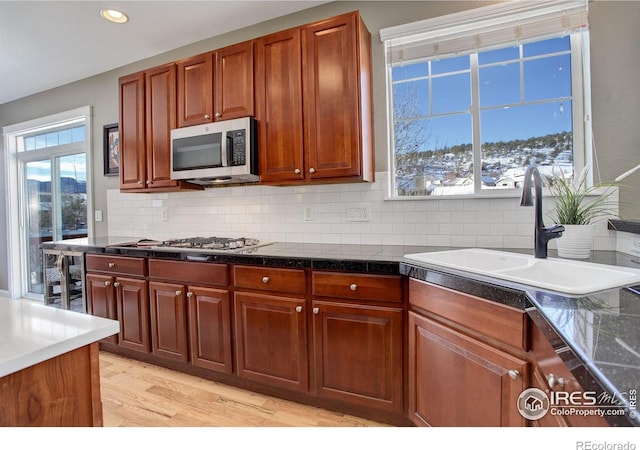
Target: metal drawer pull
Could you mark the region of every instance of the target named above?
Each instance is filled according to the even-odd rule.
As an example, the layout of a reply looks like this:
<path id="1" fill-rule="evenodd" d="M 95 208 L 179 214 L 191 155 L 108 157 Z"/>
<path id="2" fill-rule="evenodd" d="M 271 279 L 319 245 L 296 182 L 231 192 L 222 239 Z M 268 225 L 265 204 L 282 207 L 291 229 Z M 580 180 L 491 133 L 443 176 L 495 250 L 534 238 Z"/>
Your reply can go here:
<path id="1" fill-rule="evenodd" d="M 296 174 L 300 174 L 301 172 L 301 170 L 297 168 L 294 170 L 295 175 Z"/>
<path id="2" fill-rule="evenodd" d="M 108 281 L 108 280 L 104 282 L 104 285 L 107 286 L 107 287 L 111 285 L 111 281 Z"/>
<path id="3" fill-rule="evenodd" d="M 120 283 L 118 282 L 114 282 L 114 287 L 116 287 L 116 288 L 120 286 Z"/>
<path id="4" fill-rule="evenodd" d="M 190 291 L 188 292 L 186 293 L 188 294 L 186 294 L 188 298 L 189 298 L 193 297 L 194 293 Z"/>
<path id="5" fill-rule="evenodd" d="M 269 282 L 270 280 L 271 279 L 267 276 L 264 276 L 262 279 L 263 283 L 265 283 L 265 284 Z"/>
<path id="6" fill-rule="evenodd" d="M 302 306 L 297 306 L 296 308 L 296 312 L 298 312 L 298 313 L 302 312 Z"/>
<path id="7" fill-rule="evenodd" d="M 565 382 L 564 378 L 560 377 L 556 378 L 553 374 L 549 374 L 547 377 L 548 384 L 551 389 L 555 388 L 556 387 L 564 387 Z"/>
<path id="8" fill-rule="evenodd" d="M 175 295 L 178 296 L 179 296 L 183 293 L 182 292 L 181 290 L 177 290 L 176 292 L 175 290 Z"/>
<path id="9" fill-rule="evenodd" d="M 314 307 L 312 311 L 313 311 L 313 314 L 317 314 L 319 313 L 319 309 L 318 307 Z"/>
<path id="10" fill-rule="evenodd" d="M 208 120 L 209 118 L 210 120 L 210 115 L 206 114 L 204 115 L 204 119 Z"/>
<path id="11" fill-rule="evenodd" d="M 115 267 L 115 263 L 111 262 L 109 262 L 108 265 L 109 268 L 113 268 Z"/>
<path id="12" fill-rule="evenodd" d="M 316 169 L 312 167 L 312 168 L 309 169 L 309 173 L 313 174 L 314 173 L 316 172 Z"/>
<path id="13" fill-rule="evenodd" d="M 350 285 L 350 289 L 353 291 L 356 291 L 357 290 L 357 286 L 355 283 Z"/>
<path id="14" fill-rule="evenodd" d="M 511 379 L 516 380 L 520 378 L 520 374 L 519 371 L 515 370 L 508 370 L 508 374 Z"/>

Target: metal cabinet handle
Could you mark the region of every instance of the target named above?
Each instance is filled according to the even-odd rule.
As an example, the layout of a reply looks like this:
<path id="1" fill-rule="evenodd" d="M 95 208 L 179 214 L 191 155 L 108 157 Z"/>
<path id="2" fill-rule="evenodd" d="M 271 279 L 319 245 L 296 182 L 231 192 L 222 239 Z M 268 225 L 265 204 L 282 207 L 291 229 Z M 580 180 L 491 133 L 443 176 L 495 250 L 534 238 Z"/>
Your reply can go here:
<path id="1" fill-rule="evenodd" d="M 104 282 L 104 285 L 108 287 L 109 286 L 111 285 L 111 281 L 108 280 Z"/>
<path id="2" fill-rule="evenodd" d="M 210 115 L 206 114 L 204 115 L 204 119 L 208 120 L 209 118 L 210 120 Z"/>
<path id="3" fill-rule="evenodd" d="M 188 298 L 189 298 L 193 297 L 194 293 L 190 291 L 188 292 L 186 293 L 188 294 L 186 294 Z"/>
<path id="4" fill-rule="evenodd" d="M 262 279 L 263 283 L 267 284 L 270 280 L 271 279 L 267 276 L 264 276 Z"/>
<path id="5" fill-rule="evenodd" d="M 151 180 L 147 180 L 146 183 L 148 185 L 152 184 L 152 181 Z"/>
<path id="6" fill-rule="evenodd" d="M 313 174 L 314 173 L 316 172 L 316 169 L 312 167 L 312 168 L 309 169 L 309 173 Z"/>
<path id="7" fill-rule="evenodd" d="M 301 311 L 302 313 L 302 308 L 303 310 L 302 306 L 297 306 L 296 308 L 296 312 L 300 313 Z"/>
<path id="8" fill-rule="evenodd" d="M 120 285 L 120 283 L 118 282 L 114 282 L 114 287 L 119 287 Z"/>
<path id="9" fill-rule="evenodd" d="M 508 370 L 508 376 L 514 380 L 516 380 L 520 378 L 520 374 L 518 370 Z"/>
<path id="10" fill-rule="evenodd" d="M 297 168 L 294 170 L 295 175 L 296 174 L 300 174 L 301 172 L 301 170 Z"/>
<path id="11" fill-rule="evenodd" d="M 357 289 L 357 284 L 354 283 L 350 285 L 350 289 L 353 291 L 356 291 Z"/>
<path id="12" fill-rule="evenodd" d="M 552 389 L 556 387 L 564 387 L 565 382 L 563 377 L 556 377 L 552 374 L 547 375 L 547 381 L 550 388 Z"/>
<path id="13" fill-rule="evenodd" d="M 218 112 L 216 112 L 215 115 L 216 118 L 218 118 L 222 117 L 222 114 Z"/>
<path id="14" fill-rule="evenodd" d="M 115 267 L 115 263 L 111 262 L 109 262 L 108 265 L 109 268 L 113 268 Z"/>
<path id="15" fill-rule="evenodd" d="M 316 315 L 319 313 L 319 309 L 318 307 L 314 307 L 312 310 L 313 314 L 317 314 Z"/>
<path id="16" fill-rule="evenodd" d="M 137 183 L 137 184 L 142 185 L 143 184 L 142 180 L 138 180 Z"/>
<path id="17" fill-rule="evenodd" d="M 176 290 L 175 293 L 176 296 L 180 296 L 182 293 L 182 291 L 180 290 Z"/>

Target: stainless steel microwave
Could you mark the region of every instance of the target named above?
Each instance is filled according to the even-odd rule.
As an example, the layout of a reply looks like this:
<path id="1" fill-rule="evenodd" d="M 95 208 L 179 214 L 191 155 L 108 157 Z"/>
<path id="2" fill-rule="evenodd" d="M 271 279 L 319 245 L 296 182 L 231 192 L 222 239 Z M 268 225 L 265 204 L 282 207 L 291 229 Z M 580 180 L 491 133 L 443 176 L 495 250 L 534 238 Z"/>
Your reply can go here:
<path id="1" fill-rule="evenodd" d="M 235 119 L 175 129 L 171 130 L 171 178 L 175 180 L 186 180 L 193 183 L 208 186 L 237 183 L 259 182 L 257 154 L 257 121 L 251 117 L 245 117 L 239 119 Z"/>

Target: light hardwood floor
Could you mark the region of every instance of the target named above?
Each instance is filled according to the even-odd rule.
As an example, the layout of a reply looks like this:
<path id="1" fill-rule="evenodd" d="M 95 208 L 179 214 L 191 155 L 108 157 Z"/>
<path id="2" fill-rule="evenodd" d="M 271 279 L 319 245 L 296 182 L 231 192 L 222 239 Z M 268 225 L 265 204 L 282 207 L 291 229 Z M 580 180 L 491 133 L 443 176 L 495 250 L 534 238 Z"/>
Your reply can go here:
<path id="1" fill-rule="evenodd" d="M 101 389 L 105 427 L 322 427 L 366 427 L 389 426 L 369 420 L 333 412 L 247 391 L 208 380 L 105 352 L 100 352 Z"/>

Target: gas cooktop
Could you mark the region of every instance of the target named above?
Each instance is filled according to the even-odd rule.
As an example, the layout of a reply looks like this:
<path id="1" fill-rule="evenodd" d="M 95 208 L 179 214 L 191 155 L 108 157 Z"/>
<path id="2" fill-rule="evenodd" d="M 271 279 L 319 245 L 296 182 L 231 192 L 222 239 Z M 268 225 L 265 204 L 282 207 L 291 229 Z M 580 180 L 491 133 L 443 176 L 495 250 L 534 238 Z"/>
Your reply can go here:
<path id="1" fill-rule="evenodd" d="M 219 250 L 226 251 L 249 250 L 268 245 L 271 243 L 262 243 L 257 239 L 240 237 L 242 238 L 203 237 L 194 237 L 188 238 L 165 240 L 156 247 L 167 248 L 167 247 L 185 250 Z"/>

